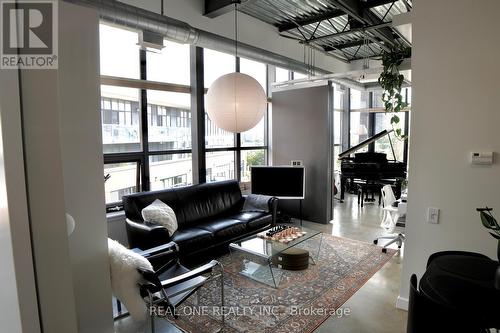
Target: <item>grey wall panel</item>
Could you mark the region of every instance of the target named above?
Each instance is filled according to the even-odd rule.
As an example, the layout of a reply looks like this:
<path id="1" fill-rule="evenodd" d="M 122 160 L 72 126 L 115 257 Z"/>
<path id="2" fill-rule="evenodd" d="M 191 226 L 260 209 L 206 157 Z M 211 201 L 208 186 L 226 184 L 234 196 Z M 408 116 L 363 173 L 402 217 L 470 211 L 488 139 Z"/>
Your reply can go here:
<path id="1" fill-rule="evenodd" d="M 306 197 L 303 203 L 303 217 L 308 220 L 321 223 L 326 223 L 331 220 L 331 188 L 329 178 L 329 160 L 331 156 L 329 149 L 331 133 L 329 124 L 330 120 L 329 115 L 330 100 L 329 87 L 325 86 L 312 87 L 274 92 L 272 96 L 273 104 L 272 135 L 272 157 L 273 165 L 290 165 L 291 160 L 303 160 L 306 170 Z M 297 201 L 284 202 L 279 206 L 297 217 L 299 205 Z"/>

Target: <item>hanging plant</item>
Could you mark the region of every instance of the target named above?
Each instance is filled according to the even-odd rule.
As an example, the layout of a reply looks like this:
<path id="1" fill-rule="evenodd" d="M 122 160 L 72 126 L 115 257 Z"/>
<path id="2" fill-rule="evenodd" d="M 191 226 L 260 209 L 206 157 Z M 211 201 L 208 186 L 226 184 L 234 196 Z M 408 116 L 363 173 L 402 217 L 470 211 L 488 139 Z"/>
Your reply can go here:
<path id="1" fill-rule="evenodd" d="M 411 48 L 407 47 L 396 47 L 388 51 L 383 51 L 381 57 L 383 69 L 378 81 L 384 91 L 382 95 L 382 99 L 386 113 L 397 113 L 401 111 L 408 106 L 407 102 L 403 101 L 403 96 L 401 93 L 402 85 L 404 81 L 404 75 L 400 74 L 399 67 L 404 59 L 411 57 Z M 406 139 L 406 135 L 402 135 L 402 130 L 398 125 L 401 119 L 395 114 L 391 118 L 390 122 L 397 137 L 401 139 Z"/>

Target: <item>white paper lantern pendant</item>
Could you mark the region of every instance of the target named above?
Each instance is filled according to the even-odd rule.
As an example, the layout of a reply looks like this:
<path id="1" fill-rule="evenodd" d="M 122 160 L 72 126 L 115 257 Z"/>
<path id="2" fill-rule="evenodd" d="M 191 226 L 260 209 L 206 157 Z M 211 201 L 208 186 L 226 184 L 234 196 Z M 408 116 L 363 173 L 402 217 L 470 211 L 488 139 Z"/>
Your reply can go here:
<path id="1" fill-rule="evenodd" d="M 250 130 L 258 124 L 264 115 L 267 105 L 267 97 L 260 83 L 250 76 L 238 72 L 224 75 L 215 80 L 209 89 L 206 98 L 206 110 L 210 118 L 216 126 L 227 131 L 235 133 L 239 133 Z M 235 0 L 235 57 L 238 57 L 237 48 L 238 44 L 237 31 L 237 6 L 240 1 Z"/>
<path id="2" fill-rule="evenodd" d="M 266 95 L 261 85 L 255 79 L 248 75 L 236 72 L 221 76 L 212 84 L 208 91 L 206 99 L 206 109 L 209 116 L 216 126 L 227 131 L 235 133 L 240 133 L 248 130 L 256 126 L 260 121 L 264 115 L 267 105 Z"/>

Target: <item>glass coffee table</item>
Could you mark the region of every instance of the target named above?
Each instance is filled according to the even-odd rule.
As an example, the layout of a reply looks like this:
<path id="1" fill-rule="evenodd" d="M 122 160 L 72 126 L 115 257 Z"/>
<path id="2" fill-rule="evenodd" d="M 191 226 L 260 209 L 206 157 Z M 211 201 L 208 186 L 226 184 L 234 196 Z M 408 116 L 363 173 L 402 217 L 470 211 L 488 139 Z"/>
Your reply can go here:
<path id="1" fill-rule="evenodd" d="M 309 255 L 310 263 L 315 265 L 319 258 L 322 241 L 322 233 L 305 227 L 298 227 L 306 234 L 288 243 L 281 243 L 277 241 L 268 240 L 260 237 L 257 234 L 240 240 L 230 244 L 231 256 L 236 259 L 242 258 L 243 264 L 240 273 L 247 277 L 275 288 L 278 288 L 282 278 L 283 272 L 279 264 L 275 264 L 277 258 L 285 251 L 289 249 L 298 247 L 309 251 Z"/>

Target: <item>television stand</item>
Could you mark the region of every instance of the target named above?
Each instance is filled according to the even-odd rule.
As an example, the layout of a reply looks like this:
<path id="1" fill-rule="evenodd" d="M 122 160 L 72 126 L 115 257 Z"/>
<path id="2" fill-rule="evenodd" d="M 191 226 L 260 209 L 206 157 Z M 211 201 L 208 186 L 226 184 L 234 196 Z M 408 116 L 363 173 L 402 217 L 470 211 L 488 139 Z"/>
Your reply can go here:
<path id="1" fill-rule="evenodd" d="M 299 199 L 299 212 L 300 224 L 301 228 L 303 224 L 302 215 L 302 203 L 303 199 Z"/>

